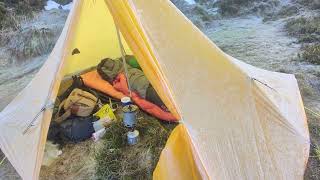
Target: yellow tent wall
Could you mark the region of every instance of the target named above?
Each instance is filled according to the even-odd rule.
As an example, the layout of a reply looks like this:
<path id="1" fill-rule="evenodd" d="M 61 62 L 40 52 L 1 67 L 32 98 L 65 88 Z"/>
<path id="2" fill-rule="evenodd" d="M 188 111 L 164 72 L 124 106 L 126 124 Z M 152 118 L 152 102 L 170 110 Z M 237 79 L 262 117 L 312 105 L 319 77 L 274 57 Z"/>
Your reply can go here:
<path id="1" fill-rule="evenodd" d="M 74 23 L 74 30 L 70 36 L 72 36 L 71 43 L 69 47 L 67 57 L 65 61 L 66 63 L 64 67 L 64 74 L 69 74 L 77 72 L 96 65 L 103 59 L 108 57 L 111 58 L 117 58 L 121 56 L 116 30 L 113 19 L 111 15 L 108 10 L 107 6 L 104 1 L 100 0 L 89 0 L 87 1 L 80 1 L 78 14 Z M 77 48 L 81 53 L 72 55 L 72 51 Z M 127 46 L 124 41 L 126 52 L 131 53 L 130 49 Z"/>

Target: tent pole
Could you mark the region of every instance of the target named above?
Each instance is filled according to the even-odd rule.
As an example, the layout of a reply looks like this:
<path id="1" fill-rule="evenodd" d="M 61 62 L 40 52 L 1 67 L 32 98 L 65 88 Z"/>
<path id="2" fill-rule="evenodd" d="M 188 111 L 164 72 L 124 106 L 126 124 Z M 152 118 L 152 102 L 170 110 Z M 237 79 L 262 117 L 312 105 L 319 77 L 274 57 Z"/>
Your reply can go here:
<path id="1" fill-rule="evenodd" d="M 2 165 L 6 158 L 6 155 L 0 162 L 0 167 Z"/>
<path id="2" fill-rule="evenodd" d="M 127 83 L 129 91 L 129 96 L 132 97 L 132 93 L 131 88 L 129 81 L 128 70 L 125 58 L 126 52 L 125 52 L 123 44 L 121 38 L 119 30 L 117 26 L 115 25 L 117 33 L 118 43 L 119 41 L 119 46 L 121 53 L 123 64 L 125 70 L 126 80 L 127 78 Z"/>

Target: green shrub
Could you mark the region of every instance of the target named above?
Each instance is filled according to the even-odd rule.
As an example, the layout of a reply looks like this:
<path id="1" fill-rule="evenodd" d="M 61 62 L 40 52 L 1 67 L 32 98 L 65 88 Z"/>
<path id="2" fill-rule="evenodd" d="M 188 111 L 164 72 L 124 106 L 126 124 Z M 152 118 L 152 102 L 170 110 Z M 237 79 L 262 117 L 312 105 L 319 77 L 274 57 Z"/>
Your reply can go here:
<path id="1" fill-rule="evenodd" d="M 193 10 L 196 14 L 200 16 L 200 18 L 204 21 L 211 21 L 213 18 L 212 17 L 203 6 L 199 5 L 198 5 L 194 7 Z"/>
<path id="2" fill-rule="evenodd" d="M 33 17 L 33 12 L 43 8 L 44 2 L 43 0 L 0 0 L 0 30 L 5 30 L 3 29 L 10 30 L 18 30 L 19 28 L 20 21 L 29 18 Z"/>
<path id="3" fill-rule="evenodd" d="M 4 28 L 3 27 L 3 23 L 6 19 L 7 16 L 6 16 L 8 12 L 6 8 L 5 8 L 3 3 L 0 3 L 0 29 Z"/>
<path id="4" fill-rule="evenodd" d="M 1 2 L 0 3 L 0 30 L 6 29 L 10 29 L 17 30 L 19 26 L 15 15 L 14 12 L 10 11 L 9 8 L 6 7 L 5 3 Z"/>
<path id="5" fill-rule="evenodd" d="M 313 9 L 320 9 L 320 1 L 318 0 L 298 0 L 297 2 L 301 4 L 309 7 Z"/>
<path id="6" fill-rule="evenodd" d="M 300 35 L 299 39 L 299 43 L 307 43 L 320 42 L 320 36 L 316 34 L 303 34 L 305 35 Z"/>
<path id="7" fill-rule="evenodd" d="M 248 6 L 253 2 L 256 0 L 222 0 L 218 2 L 219 10 L 220 8 L 220 13 L 225 16 L 231 15 L 237 15 L 240 11 L 241 7 Z"/>
<path id="8" fill-rule="evenodd" d="M 308 46 L 303 49 L 305 51 L 302 54 L 302 58 L 307 61 L 311 63 L 320 65 L 320 43 L 316 44 L 313 45 L 309 46 Z"/>
<path id="9" fill-rule="evenodd" d="M 308 19 L 304 17 L 301 17 L 296 19 L 292 19 L 287 22 L 285 26 L 285 28 L 289 34 L 290 35 L 298 38 L 300 42 L 304 42 L 308 43 L 317 42 L 320 38 L 320 16 L 312 18 L 310 18 Z"/>
<path id="10" fill-rule="evenodd" d="M 279 16 L 281 18 L 292 16 L 298 14 L 299 10 L 300 9 L 296 6 L 284 6 L 284 8 L 283 6 L 279 12 L 278 12 L 277 16 Z"/>
<path id="11" fill-rule="evenodd" d="M 299 18 L 290 20 L 286 23 L 285 27 L 287 31 L 290 35 L 297 35 L 301 34 L 307 22 L 307 19 L 303 17 L 301 17 Z"/>

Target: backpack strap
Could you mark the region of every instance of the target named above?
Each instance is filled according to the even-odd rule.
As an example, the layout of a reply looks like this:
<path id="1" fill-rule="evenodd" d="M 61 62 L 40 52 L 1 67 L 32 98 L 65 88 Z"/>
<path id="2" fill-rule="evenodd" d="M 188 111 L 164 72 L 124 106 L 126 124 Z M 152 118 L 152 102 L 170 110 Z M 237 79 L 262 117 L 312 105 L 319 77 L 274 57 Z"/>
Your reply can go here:
<path id="1" fill-rule="evenodd" d="M 64 111 L 66 112 L 60 116 L 60 112 L 64 105 L 66 101 L 67 100 L 63 100 L 59 106 L 58 113 L 57 111 L 56 116 L 54 120 L 54 121 L 59 124 L 61 123 L 69 117 L 71 116 L 71 110 L 70 108 Z"/>
<path id="2" fill-rule="evenodd" d="M 74 75 L 76 76 L 72 76 L 72 84 L 70 85 L 71 86 L 66 89 L 64 93 L 57 97 L 60 101 L 62 101 L 66 99 L 67 99 L 67 98 L 72 91 L 76 88 L 80 88 L 80 90 L 83 86 L 84 88 L 84 83 L 82 78 L 80 77 L 82 76 L 80 76 Z"/>

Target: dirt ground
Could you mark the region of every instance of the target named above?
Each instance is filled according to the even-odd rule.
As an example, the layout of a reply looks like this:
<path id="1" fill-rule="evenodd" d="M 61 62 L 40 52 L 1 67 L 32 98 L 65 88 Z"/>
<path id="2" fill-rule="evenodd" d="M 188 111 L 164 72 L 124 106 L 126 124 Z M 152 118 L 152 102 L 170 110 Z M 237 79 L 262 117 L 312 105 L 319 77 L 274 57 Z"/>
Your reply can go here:
<path id="1" fill-rule="evenodd" d="M 98 144 L 95 144 L 92 140 L 88 140 L 77 144 L 67 144 L 62 150 L 62 155 L 52 164 L 48 167 L 44 166 L 43 165 L 40 174 L 40 180 L 76 180 L 74 179 L 82 180 L 86 180 L 93 179 L 95 172 L 95 164 L 94 155 L 95 149 Z"/>

